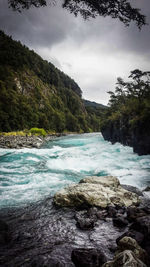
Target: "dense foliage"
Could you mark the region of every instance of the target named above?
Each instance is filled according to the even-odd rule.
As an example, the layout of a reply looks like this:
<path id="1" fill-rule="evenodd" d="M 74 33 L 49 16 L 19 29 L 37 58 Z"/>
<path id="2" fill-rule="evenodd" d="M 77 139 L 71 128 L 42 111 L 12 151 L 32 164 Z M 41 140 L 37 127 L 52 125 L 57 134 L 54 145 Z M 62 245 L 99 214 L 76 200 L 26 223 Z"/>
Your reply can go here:
<path id="1" fill-rule="evenodd" d="M 150 71 L 142 71 L 137 69 L 132 71 L 130 77 L 129 75 L 130 80 L 126 82 L 121 78 L 117 78 L 117 84 L 115 92 L 109 91 L 110 97 L 109 104 L 110 108 L 106 111 L 105 118 L 103 122 L 103 126 L 104 128 L 111 122 L 121 128 L 121 127 L 128 128 L 128 132 L 133 131 L 140 127 L 140 131 L 144 131 L 148 134 L 150 122 Z"/>
<path id="2" fill-rule="evenodd" d="M 133 8 L 128 0 L 91 0 L 66 0 L 62 1 L 62 7 L 66 9 L 70 12 L 77 16 L 79 12 L 80 13 L 82 17 L 86 19 L 90 17 L 94 18 L 99 15 L 104 17 L 109 16 L 113 18 L 117 18 L 127 26 L 129 25 L 131 21 L 134 21 L 139 28 L 146 24 L 145 20 L 145 16 L 141 14 L 139 9 Z M 28 9 L 32 6 L 38 7 L 45 6 L 49 3 L 52 5 L 54 4 L 54 0 L 27 0 L 29 1 L 21 0 L 8 0 L 9 5 L 14 9 L 12 10 L 17 10 L 21 11 L 22 8 Z"/>
<path id="3" fill-rule="evenodd" d="M 12 38 L 6 35 L 1 30 L 0 35 L 0 131 L 10 131 L 34 128 L 44 128 L 44 129 L 58 132 L 69 131 L 81 132 L 98 131 L 100 130 L 98 122 L 95 127 L 95 120 L 100 121 L 101 120 L 94 115 L 88 114 L 81 98 L 82 92 L 78 85 L 75 82 L 75 81 L 59 70 L 52 64 L 44 60 L 38 55 L 34 51 L 30 51 L 27 47 L 23 46 L 20 42 L 13 41 Z"/>

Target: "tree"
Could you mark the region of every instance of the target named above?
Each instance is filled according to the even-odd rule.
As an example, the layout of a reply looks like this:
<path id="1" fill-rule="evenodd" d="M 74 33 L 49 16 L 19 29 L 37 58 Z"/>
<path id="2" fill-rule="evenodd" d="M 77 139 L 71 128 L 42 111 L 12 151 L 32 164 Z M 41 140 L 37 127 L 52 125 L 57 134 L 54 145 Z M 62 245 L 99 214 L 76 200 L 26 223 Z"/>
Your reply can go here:
<path id="1" fill-rule="evenodd" d="M 110 91 L 108 92 L 110 95 L 109 106 L 114 107 L 119 107 L 127 103 L 129 99 L 138 99 L 139 101 L 140 102 L 147 97 L 149 98 L 150 96 L 150 71 L 144 71 L 144 72 L 138 69 L 134 69 L 136 70 L 133 70 L 128 78 L 131 78 L 132 80 L 128 82 L 125 82 L 122 78 L 118 78 L 116 83 L 117 85 L 115 89 L 115 92 Z"/>
<path id="2" fill-rule="evenodd" d="M 97 16 L 102 16 L 104 17 L 109 16 L 116 19 L 117 18 L 127 26 L 131 23 L 129 22 L 134 21 L 139 29 L 144 25 L 146 25 L 146 21 L 145 16 L 141 14 L 139 9 L 135 8 L 133 8 L 128 0 L 65 0 L 63 1 L 62 6 L 64 8 L 75 15 L 76 17 L 79 13 L 84 19 L 87 19 L 91 17 L 94 18 Z M 9 6 L 14 10 L 22 11 L 20 10 L 23 8 L 28 9 L 32 6 L 38 7 L 45 6 L 48 4 L 48 0 L 8 0 Z M 54 4 L 54 0 L 49 0 L 50 4 Z"/>

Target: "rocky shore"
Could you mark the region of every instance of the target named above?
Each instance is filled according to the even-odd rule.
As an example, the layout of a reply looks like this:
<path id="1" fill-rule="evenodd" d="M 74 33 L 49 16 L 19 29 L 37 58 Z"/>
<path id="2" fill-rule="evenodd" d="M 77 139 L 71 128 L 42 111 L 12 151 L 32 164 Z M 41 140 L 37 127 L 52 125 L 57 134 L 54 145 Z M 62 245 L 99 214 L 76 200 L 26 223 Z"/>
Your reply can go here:
<path id="1" fill-rule="evenodd" d="M 4 209 L 0 211 L 0 266 L 33 266 L 68 267 L 78 266 L 79 267 L 117 267 L 141 267 L 150 266 L 150 199 L 145 197 L 142 192 L 133 187 L 127 186 L 121 186 L 116 177 L 89 177 L 80 181 L 79 185 L 73 185 L 59 191 L 53 198 L 49 198 L 38 203 L 22 208 L 7 210 Z"/>
<path id="2" fill-rule="evenodd" d="M 15 149 L 26 148 L 39 148 L 46 142 L 54 139 L 54 138 L 66 135 L 67 134 L 63 134 L 57 133 L 58 134 L 48 135 L 46 137 L 40 136 L 34 136 L 36 135 L 29 136 L 11 135 L 0 135 L 0 148 L 11 148 Z"/>

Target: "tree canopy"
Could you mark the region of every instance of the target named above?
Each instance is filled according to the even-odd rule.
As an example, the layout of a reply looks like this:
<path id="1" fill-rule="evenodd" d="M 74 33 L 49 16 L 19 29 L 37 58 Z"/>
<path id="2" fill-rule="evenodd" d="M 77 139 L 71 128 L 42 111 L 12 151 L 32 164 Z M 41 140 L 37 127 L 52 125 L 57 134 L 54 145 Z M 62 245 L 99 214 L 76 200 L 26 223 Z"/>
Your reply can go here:
<path id="1" fill-rule="evenodd" d="M 118 78 L 117 81 L 116 85 L 115 92 L 110 91 L 108 92 L 110 95 L 109 106 L 115 109 L 123 107 L 134 99 L 140 103 L 146 99 L 150 99 L 150 71 L 142 71 L 138 69 L 136 69 L 132 71 L 129 77 L 130 78 L 133 80 L 126 82 L 121 78 Z"/>
<path id="2" fill-rule="evenodd" d="M 73 13 L 76 17 L 79 13 L 84 19 L 87 19 L 91 17 L 94 18 L 97 16 L 102 16 L 104 17 L 109 16 L 116 19 L 117 18 L 127 26 L 129 26 L 130 22 L 134 21 L 140 30 L 142 26 L 146 24 L 146 20 L 144 15 L 142 14 L 141 13 L 139 9 L 133 7 L 128 0 L 66 0 L 62 1 L 62 7 L 66 9 L 70 12 Z M 22 11 L 20 10 L 23 9 L 29 9 L 31 6 L 38 7 L 46 6 L 48 3 L 53 4 L 56 2 L 53 0 L 8 0 L 9 6 L 14 10 Z"/>

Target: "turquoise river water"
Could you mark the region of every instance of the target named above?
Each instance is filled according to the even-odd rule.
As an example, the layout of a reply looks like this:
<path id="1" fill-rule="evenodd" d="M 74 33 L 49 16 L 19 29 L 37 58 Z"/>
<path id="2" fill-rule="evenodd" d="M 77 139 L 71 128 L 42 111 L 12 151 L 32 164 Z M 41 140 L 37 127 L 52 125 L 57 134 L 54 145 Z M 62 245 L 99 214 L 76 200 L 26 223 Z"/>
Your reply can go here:
<path id="1" fill-rule="evenodd" d="M 61 188 L 69 184 L 78 182 L 82 178 L 86 176 L 96 175 L 97 176 L 110 175 L 117 176 L 121 183 L 136 186 L 140 188 L 143 188 L 150 184 L 150 155 L 146 156 L 139 156 L 133 152 L 132 148 L 123 146 L 118 143 L 114 145 L 104 140 L 100 133 L 91 134 L 71 135 L 55 139 L 44 144 L 42 148 L 38 149 L 28 149 L 26 148 L 18 150 L 14 149 L 0 149 L 0 206 L 3 207 L 18 206 L 37 201 L 45 197 L 52 195 Z"/>

